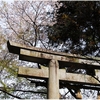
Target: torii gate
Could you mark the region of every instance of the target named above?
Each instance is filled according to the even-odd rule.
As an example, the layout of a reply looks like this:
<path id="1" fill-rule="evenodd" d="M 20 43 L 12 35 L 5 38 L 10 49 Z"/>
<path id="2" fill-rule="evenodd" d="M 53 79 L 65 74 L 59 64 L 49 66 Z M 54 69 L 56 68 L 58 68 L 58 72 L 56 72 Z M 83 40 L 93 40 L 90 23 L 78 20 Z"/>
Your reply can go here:
<path id="1" fill-rule="evenodd" d="M 60 69 L 58 68 L 69 67 L 74 64 L 75 68 L 86 69 L 88 67 L 96 69 L 100 69 L 100 62 L 99 64 L 100 58 L 92 58 L 92 59 L 88 57 L 81 56 L 70 54 L 60 52 L 56 52 L 49 50 L 42 49 L 40 48 L 32 47 L 20 44 L 10 41 L 8 41 L 7 44 L 9 52 L 20 55 L 19 56 L 19 59 L 22 60 L 33 62 L 41 64 L 48 64 L 48 67 L 50 68 L 45 67 L 41 67 L 41 69 L 30 68 L 20 67 L 19 66 L 19 70 L 18 75 L 21 76 L 26 77 L 30 77 L 42 79 L 48 78 L 48 98 L 51 99 L 59 99 L 59 80 L 61 81 L 65 81 L 70 82 L 75 84 L 76 83 L 89 85 L 100 86 L 100 84 L 96 79 L 91 76 L 82 74 L 68 73 L 67 74 L 65 69 Z"/>

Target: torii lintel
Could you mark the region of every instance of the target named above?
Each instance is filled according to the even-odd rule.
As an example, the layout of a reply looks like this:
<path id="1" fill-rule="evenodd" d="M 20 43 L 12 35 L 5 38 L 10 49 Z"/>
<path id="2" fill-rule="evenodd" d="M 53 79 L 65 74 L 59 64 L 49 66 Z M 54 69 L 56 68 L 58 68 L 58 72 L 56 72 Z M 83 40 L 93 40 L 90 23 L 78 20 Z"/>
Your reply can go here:
<path id="1" fill-rule="evenodd" d="M 45 69 L 34 69 L 26 68 L 28 69 L 21 67 L 19 69 L 19 75 L 30 77 L 44 78 L 48 78 L 48 98 L 51 99 L 58 99 L 59 97 L 59 80 L 64 81 L 66 81 L 76 83 L 85 84 L 100 85 L 98 81 L 94 78 L 92 76 L 79 74 L 66 73 L 65 70 L 59 69 L 59 67 L 69 67 L 73 65 L 74 65 L 75 68 L 80 68 L 80 69 L 89 67 L 95 69 L 100 69 L 100 62 L 99 64 L 100 58 L 94 57 L 93 58 L 76 55 L 68 54 L 67 53 L 55 52 L 50 50 L 42 49 L 34 47 L 32 47 L 20 44 L 10 41 L 8 41 L 7 44 L 9 52 L 20 55 L 19 56 L 19 59 L 22 60 L 29 61 L 42 64 L 48 64 L 48 67 L 50 68 L 43 70 Z"/>
<path id="2" fill-rule="evenodd" d="M 93 58 L 81 56 L 73 54 L 69 54 L 60 52 L 55 52 L 51 50 L 42 49 L 34 47 L 28 46 L 21 44 L 10 41 L 8 41 L 7 44 L 9 51 L 10 52 L 16 54 L 20 55 L 19 56 L 19 59 L 22 60 L 24 60 L 38 63 L 43 64 L 48 64 L 51 59 L 55 59 L 58 60 L 59 64 L 59 65 L 61 68 L 68 67 L 72 66 L 74 64 L 75 67 L 82 69 L 86 69 L 88 67 L 96 69 L 100 69 L 100 58 L 96 57 L 91 57 Z"/>

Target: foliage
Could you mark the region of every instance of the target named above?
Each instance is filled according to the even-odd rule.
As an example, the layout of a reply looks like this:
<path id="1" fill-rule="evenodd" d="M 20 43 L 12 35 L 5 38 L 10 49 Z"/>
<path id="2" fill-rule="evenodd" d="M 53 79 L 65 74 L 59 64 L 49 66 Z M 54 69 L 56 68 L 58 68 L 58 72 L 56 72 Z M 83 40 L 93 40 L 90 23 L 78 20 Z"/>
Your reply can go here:
<path id="1" fill-rule="evenodd" d="M 56 18 L 55 19 L 54 17 L 54 22 L 51 22 L 53 17 L 55 16 L 55 13 L 56 9 L 54 9 L 54 2 L 48 1 L 49 2 L 37 1 L 26 1 L 18 0 L 20 1 L 15 1 L 11 4 L 8 4 L 4 2 L 1 2 L 0 7 L 0 14 L 1 20 L 0 20 L 2 24 L 1 27 L 2 32 L 0 32 L 0 40 L 1 38 L 0 45 L 0 93 L 0 98 L 11 99 L 15 98 L 22 99 L 34 99 L 47 98 L 46 91 L 47 93 L 46 88 L 42 87 L 36 87 L 36 86 L 35 82 L 31 83 L 34 79 L 28 78 L 23 78 L 17 77 L 18 67 L 16 66 L 32 67 L 36 67 L 36 64 L 31 63 L 22 61 L 18 61 L 18 57 L 16 55 L 8 53 L 7 47 L 6 43 L 8 39 L 14 41 L 24 44 L 32 46 L 37 46 L 48 49 L 53 49 L 53 46 L 49 45 L 48 38 L 50 39 L 50 43 L 52 43 L 56 48 L 58 44 L 62 44 L 61 50 L 64 46 L 67 51 L 72 53 L 72 50 L 76 50 L 82 52 L 82 54 L 90 54 L 86 52 L 84 52 L 86 48 L 92 40 L 94 38 L 95 42 L 98 44 L 97 46 L 99 47 L 99 38 L 95 37 L 93 37 L 91 32 L 91 36 L 88 38 L 86 37 L 90 34 L 88 34 L 88 31 L 95 30 L 93 29 L 97 26 L 93 26 L 91 21 L 91 24 L 86 18 L 86 23 L 85 20 L 81 20 L 85 17 L 80 15 L 88 14 L 85 11 L 87 10 L 81 11 L 83 6 L 81 5 L 84 5 L 84 10 L 88 7 L 85 5 L 89 4 L 88 6 L 91 7 L 88 9 L 95 9 L 93 8 L 95 7 L 91 8 L 93 4 L 83 2 L 83 4 L 80 2 L 59 2 L 58 7 L 56 14 Z M 73 98 L 70 94 L 65 98 Z M 66 5 L 68 6 L 68 10 L 66 10 Z M 99 4 L 98 1 L 96 4 L 97 4 L 99 8 Z M 86 92 L 87 95 L 89 96 L 88 92 Z M 95 23 L 95 20 L 93 20 L 93 23 Z M 77 22 L 80 20 L 82 22 Z M 46 33 L 46 28 L 48 29 Z M 95 46 L 93 44 L 91 47 Z M 66 92 L 64 96 L 66 96 Z M 91 26 L 86 26 L 89 25 Z"/>
<path id="2" fill-rule="evenodd" d="M 63 51 L 72 53 L 77 54 L 86 55 L 90 55 L 99 56 L 100 38 L 100 6 L 100 2 L 98 1 L 72 1 L 59 1 L 57 5 L 56 3 L 57 10 L 56 11 L 56 23 L 52 26 L 48 26 L 48 35 L 49 39 L 52 44 L 53 45 L 58 44 L 58 47 L 61 43 L 62 44 L 64 45 L 61 47 L 65 49 Z"/>
<path id="3" fill-rule="evenodd" d="M 43 98 L 45 97 L 46 99 L 46 93 L 45 88 L 42 88 L 41 90 L 36 87 L 34 83 L 32 85 L 31 82 L 32 79 L 22 78 L 17 77 L 18 69 L 17 65 L 18 66 L 21 66 L 36 67 L 36 64 L 31 63 L 22 61 L 18 61 L 18 57 L 16 55 L 8 53 L 7 46 L 6 44 L 8 39 L 14 41 L 24 44 L 34 46 L 38 46 L 38 42 L 39 43 L 45 48 L 47 47 L 43 44 L 45 43 L 47 45 L 45 41 L 45 39 L 48 37 L 44 33 L 45 26 L 50 23 L 50 16 L 47 16 L 48 9 L 50 11 L 51 5 L 51 3 L 53 7 L 53 3 L 49 2 L 37 1 L 23 1 L 19 0 L 21 1 L 15 1 L 11 4 L 1 1 L 0 4 L 0 16 L 1 20 L 0 21 L 2 24 L 0 28 L 3 31 L 1 32 L 0 30 L 0 39 L 1 37 L 0 46 L 0 92 L 1 90 L 0 98 L 17 98 L 19 99 L 24 98 L 28 99 Z M 47 6 L 48 8 L 47 10 L 46 8 Z M 43 91 L 45 92 L 42 92 Z"/>
<path id="4" fill-rule="evenodd" d="M 98 1 L 58 1 L 56 5 L 55 15 L 54 20 L 55 24 L 52 26 L 48 26 L 47 29 L 49 41 L 50 44 L 55 47 L 59 47 L 61 48 L 60 52 L 61 51 L 69 53 L 82 55 L 87 56 L 85 55 L 92 56 L 100 56 L 100 20 L 100 2 Z M 94 69 L 88 69 L 86 68 L 85 70 L 81 69 L 78 69 L 74 67 L 69 66 L 71 67 L 67 68 L 67 72 L 73 72 L 82 73 L 94 76 Z M 70 93 L 72 94 L 72 92 L 70 89 Z M 89 94 L 89 91 L 88 92 Z M 75 95 L 74 96 L 75 98 Z"/>
<path id="5" fill-rule="evenodd" d="M 44 34 L 44 30 L 46 25 L 50 24 L 50 16 L 47 16 L 47 13 L 49 9 L 49 13 L 50 11 L 51 6 L 53 6 L 53 3 L 52 3 L 48 1 L 49 2 L 37 1 L 22 1 L 18 0 L 20 1 L 15 1 L 10 5 L 9 5 L 5 3 L 0 4 L 3 5 L 0 7 L 4 9 L 1 9 L 1 16 L 3 20 L 3 21 L 5 24 L 6 29 L 5 30 L 8 35 L 8 39 L 11 40 L 19 42 L 25 44 L 33 46 L 37 46 L 39 41 L 44 47 L 47 47 L 43 44 L 46 38 L 46 34 Z M 46 9 L 47 7 L 48 9 Z M 11 33 L 8 33 L 9 32 Z"/>

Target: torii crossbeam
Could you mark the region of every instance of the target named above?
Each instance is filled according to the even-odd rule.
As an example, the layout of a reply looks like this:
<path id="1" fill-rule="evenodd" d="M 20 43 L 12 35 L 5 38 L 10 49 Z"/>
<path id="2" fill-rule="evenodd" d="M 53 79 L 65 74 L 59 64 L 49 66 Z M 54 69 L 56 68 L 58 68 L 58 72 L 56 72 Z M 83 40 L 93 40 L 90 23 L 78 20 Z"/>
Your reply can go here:
<path id="1" fill-rule="evenodd" d="M 43 64 L 48 64 L 48 67 L 50 68 L 45 68 L 44 70 L 43 66 L 41 69 L 25 68 L 21 67 L 19 69 L 19 76 L 30 77 L 43 78 L 48 78 L 49 83 L 48 88 L 48 98 L 51 99 L 58 99 L 59 97 L 59 80 L 64 81 L 75 83 L 86 84 L 92 85 L 96 85 L 100 86 L 100 84 L 96 79 L 91 76 L 87 75 L 79 74 L 70 73 L 66 73 L 65 69 L 60 69 L 58 68 L 69 67 L 74 64 L 75 68 L 86 69 L 88 67 L 96 69 L 100 69 L 100 62 L 99 64 L 100 59 L 95 57 L 94 58 L 79 56 L 80 55 L 65 54 L 67 53 L 56 52 L 49 50 L 42 49 L 19 44 L 11 41 L 8 41 L 7 44 L 9 51 L 9 52 L 20 55 L 19 56 L 19 59 L 22 60 L 38 63 Z"/>

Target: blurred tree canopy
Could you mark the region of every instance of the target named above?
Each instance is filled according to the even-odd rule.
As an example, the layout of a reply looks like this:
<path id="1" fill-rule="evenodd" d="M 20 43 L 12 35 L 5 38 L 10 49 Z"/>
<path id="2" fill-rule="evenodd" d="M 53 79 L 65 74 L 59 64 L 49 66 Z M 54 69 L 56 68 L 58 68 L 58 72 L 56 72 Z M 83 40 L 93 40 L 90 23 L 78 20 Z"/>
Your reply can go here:
<path id="1" fill-rule="evenodd" d="M 64 51 L 71 53 L 85 55 L 87 55 L 92 56 L 90 55 L 96 56 L 100 56 L 99 52 L 100 50 L 100 16 L 100 2 L 98 1 L 59 1 L 57 5 L 56 3 L 57 10 L 56 8 L 56 12 L 54 20 L 56 19 L 56 21 L 54 25 L 52 26 L 48 26 L 48 35 L 49 41 L 52 45 L 59 46 L 59 44 L 63 44 Z"/>
<path id="2" fill-rule="evenodd" d="M 47 80 L 40 80 L 29 78 L 25 78 L 17 77 L 18 69 L 18 67 L 25 66 L 23 67 L 39 68 L 38 64 L 22 61 L 18 60 L 18 56 L 10 53 L 8 51 L 6 43 L 7 43 L 7 40 L 15 41 L 15 42 L 27 45 L 32 46 L 48 49 L 66 51 L 66 52 L 80 54 L 85 55 L 90 54 L 90 55 L 94 54 L 96 56 L 100 56 L 99 53 L 100 40 L 99 39 L 100 35 L 99 34 L 99 22 L 100 24 L 99 17 L 99 6 L 99 2 L 81 2 L 63 1 L 57 2 L 56 7 L 55 6 L 56 2 L 48 1 L 49 2 L 41 1 L 30 1 L 18 0 L 20 1 L 15 1 L 10 4 L 7 3 L 2 1 L 0 3 L 0 24 L 1 22 L 0 29 L 0 82 L 0 98 L 3 99 L 16 99 L 14 98 L 21 99 L 37 99 L 42 99 L 47 98 L 47 89 L 46 87 L 41 85 L 42 83 L 46 83 Z M 72 99 L 75 97 L 76 99 L 76 90 L 71 88 L 66 91 L 65 91 L 67 86 L 71 84 L 62 83 L 61 89 L 62 88 L 63 88 L 64 94 L 62 94 L 62 98 Z M 87 99 L 90 97 L 92 98 L 96 98 L 97 96 L 97 91 L 91 90 L 86 91 L 86 89 L 82 90 L 82 96 Z M 69 69 L 67 67 L 67 72 L 75 72 L 85 74 L 85 72 L 86 71 L 81 70 L 75 71 L 78 69 L 71 68 L 74 66 L 70 66 Z M 86 73 L 93 76 L 94 68 L 93 71 L 90 67 L 91 71 L 87 72 Z M 79 88 L 76 84 L 75 88 Z M 91 96 L 92 93 L 92 97 Z"/>

